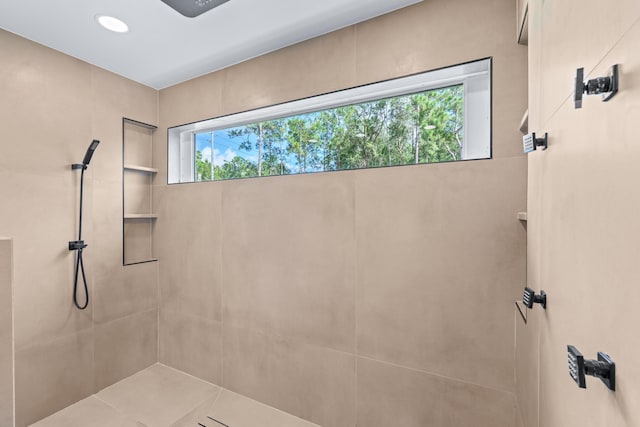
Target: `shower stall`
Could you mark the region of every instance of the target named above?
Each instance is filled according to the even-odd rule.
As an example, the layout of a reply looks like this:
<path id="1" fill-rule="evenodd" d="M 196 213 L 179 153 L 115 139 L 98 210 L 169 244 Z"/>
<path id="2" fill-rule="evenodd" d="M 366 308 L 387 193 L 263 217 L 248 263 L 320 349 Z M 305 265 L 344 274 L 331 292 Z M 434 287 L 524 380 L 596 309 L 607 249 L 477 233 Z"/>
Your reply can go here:
<path id="1" fill-rule="evenodd" d="M 7 102 L 0 104 L 4 136 L 0 140 L 0 234 L 13 238 L 13 298 L 0 297 L 0 305 L 13 300 L 13 346 L 0 343 L 0 351 L 9 350 L 14 361 L 16 427 L 28 427 L 76 404 L 95 413 L 115 405 L 127 419 L 153 426 L 154 414 L 167 414 L 169 421 L 207 424 L 207 416 L 234 427 L 226 406 L 237 413 L 266 413 L 268 406 L 321 427 L 457 425 L 511 426 L 515 416 L 514 379 L 514 300 L 520 295 L 525 275 L 525 230 L 515 214 L 526 209 L 526 160 L 520 152 L 518 125 L 526 104 L 526 53 L 511 39 L 514 10 L 511 0 L 492 2 L 490 7 L 471 7 L 472 1 L 427 2 L 351 27 L 159 91 L 0 30 L 3 58 L 0 88 Z M 492 158 L 484 160 L 168 185 L 167 130 L 175 126 L 489 57 L 494 59 Z M 123 134 L 132 121 L 151 126 L 137 132 L 153 152 L 123 154 Z M 174 390 L 155 413 L 144 404 L 159 377 Z M 477 23 L 458 27 L 455 50 L 441 42 L 452 22 Z M 94 138 L 101 142 L 77 170 L 69 170 Z M 6 339 L 6 307 L 0 309 L 0 339 Z M 126 197 L 128 189 L 146 196 L 139 206 Z M 5 386 L 6 357 L 0 355 L 0 388 Z M 0 418 L 6 416 L 6 391 L 0 390 Z M 83 208 L 81 234 L 78 213 L 81 185 Z"/>

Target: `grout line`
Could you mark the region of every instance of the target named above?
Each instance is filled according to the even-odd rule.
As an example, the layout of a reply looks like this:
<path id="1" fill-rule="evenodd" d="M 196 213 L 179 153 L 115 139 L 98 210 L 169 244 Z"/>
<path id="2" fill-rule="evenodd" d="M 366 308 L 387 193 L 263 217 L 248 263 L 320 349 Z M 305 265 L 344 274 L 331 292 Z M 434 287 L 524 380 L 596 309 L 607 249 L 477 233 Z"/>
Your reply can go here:
<path id="1" fill-rule="evenodd" d="M 362 355 L 355 353 L 351 353 L 336 349 L 317 345 L 304 342 L 299 339 L 250 327 L 245 327 L 231 326 L 236 329 L 242 329 L 270 337 L 272 337 L 289 341 L 293 341 L 301 346 L 314 349 L 317 349 L 352 357 L 359 358 L 384 364 L 440 378 L 455 382 L 474 386 L 495 391 L 514 394 L 514 390 L 503 389 L 485 385 L 432 372 L 417 368 Z"/>
<path id="2" fill-rule="evenodd" d="M 208 397 L 202 400 L 197 403 L 192 407 L 181 415 L 176 421 L 178 421 L 184 417 L 192 413 L 198 409 L 201 406 L 208 402 L 212 397 L 213 396 L 208 396 Z M 222 391 L 222 388 L 219 388 L 215 394 L 215 397 L 212 403 L 212 405 L 217 401 Z M 180 372 L 186 375 L 190 375 L 189 374 L 179 371 Z"/>
<path id="3" fill-rule="evenodd" d="M 22 352 L 33 349 L 56 343 L 63 340 L 85 333 L 92 333 L 92 326 L 88 326 L 86 327 L 75 331 L 71 331 L 67 333 L 57 336 L 51 338 L 47 338 L 41 337 L 36 340 L 28 345 L 24 345 L 19 348 L 16 347 L 14 341 L 14 353 Z M 15 335 L 14 340 L 15 342 Z"/>
<path id="4" fill-rule="evenodd" d="M 515 395 L 515 392 L 511 390 L 507 390 L 484 385 L 447 376 L 414 368 L 380 360 L 364 356 L 356 356 L 358 358 L 375 362 L 399 368 L 408 370 L 426 375 L 435 377 L 457 383 L 462 384 L 469 385 L 493 391 Z"/>
<path id="5" fill-rule="evenodd" d="M 16 424 L 16 377 L 15 373 L 16 369 L 16 360 L 15 337 L 15 314 L 14 305 L 15 301 L 14 288 L 14 266 L 13 243 L 13 239 L 9 239 L 10 263 L 10 267 L 9 282 L 11 294 L 11 350 L 12 372 L 12 420 L 14 427 Z"/>
<path id="6" fill-rule="evenodd" d="M 161 305 L 161 300 L 160 277 L 160 264 L 161 260 L 160 259 L 156 266 L 155 276 L 156 284 L 156 302 L 157 316 L 156 323 L 157 327 L 156 352 L 156 363 L 160 362 L 161 330 L 161 319 L 160 312 L 162 304 Z"/>
<path id="7" fill-rule="evenodd" d="M 298 345 L 310 348 L 341 354 L 347 356 L 358 356 L 357 353 L 337 349 L 332 347 L 324 346 L 304 341 L 304 337 L 298 337 L 291 335 L 287 335 L 278 331 L 273 329 L 271 330 L 263 329 L 253 326 L 246 326 L 231 324 L 227 326 L 232 329 L 239 329 L 248 331 L 272 338 L 293 342 Z"/>
<path id="8" fill-rule="evenodd" d="M 217 403 L 223 392 L 226 391 L 242 397 L 274 410 L 280 413 L 294 417 L 304 421 L 311 425 L 316 426 L 317 424 L 285 411 L 249 397 L 240 393 L 235 392 L 231 390 L 213 383 L 211 383 L 188 373 L 172 367 L 158 363 L 161 365 L 176 372 L 192 378 L 201 382 L 209 384 L 213 386 L 218 387 L 218 391 L 216 397 L 212 403 L 212 407 L 216 403 Z M 206 401 L 206 399 L 197 405 L 196 408 Z M 211 397 L 207 398 L 210 399 Z"/>
<path id="9" fill-rule="evenodd" d="M 103 326 L 122 320 L 135 316 L 149 313 L 156 310 L 156 308 L 152 308 L 141 311 L 134 312 L 120 317 L 109 320 L 108 321 L 99 323 L 99 326 Z"/>
<path id="10" fill-rule="evenodd" d="M 360 81 L 358 77 L 359 64 L 358 63 L 358 33 L 359 23 L 356 23 L 352 25 L 353 27 L 353 59 L 354 57 L 353 64 L 353 77 L 356 82 Z"/>
<path id="11" fill-rule="evenodd" d="M 359 351 L 359 347 L 358 298 L 360 288 L 359 251 L 358 226 L 358 176 L 353 176 L 353 218 L 354 254 L 355 259 L 353 264 L 355 269 L 354 274 L 354 343 L 355 347 L 354 368 L 354 412 L 356 423 L 359 417 L 358 410 L 358 400 L 359 396 L 358 387 L 358 364 L 357 355 Z"/>
<path id="12" fill-rule="evenodd" d="M 216 396 L 213 402 L 212 401 L 212 405 L 215 405 L 219 399 L 224 389 L 225 388 L 220 387 Z"/>
<path id="13" fill-rule="evenodd" d="M 516 422 L 516 426 L 526 426 L 526 425 L 522 416 L 522 413 L 521 408 L 517 399 L 516 400 Z M 520 421 L 520 423 L 517 422 Z"/>
<path id="14" fill-rule="evenodd" d="M 541 328 L 537 328 L 537 361 L 536 367 L 537 373 L 536 371 L 537 385 L 537 403 L 536 407 L 537 427 L 540 427 L 540 394 L 541 386 L 540 388 L 541 377 L 540 373 L 541 355 L 542 354 L 540 344 L 541 346 L 541 338 L 542 332 Z"/>
<path id="15" fill-rule="evenodd" d="M 309 424 L 309 426 L 320 426 L 310 421 L 272 406 L 260 401 L 251 398 L 243 394 L 237 393 L 225 388 L 201 379 L 181 370 L 159 363 L 157 364 L 184 376 L 191 378 L 199 382 L 208 384 L 217 388 L 215 393 L 201 400 L 181 416 L 185 416 L 191 413 L 205 403 L 213 398 L 211 405 L 212 407 L 218 402 L 224 391 L 227 391 L 234 394 L 263 406 L 267 407 L 271 410 L 279 413 L 299 419 Z M 94 397 L 127 418 L 140 422 L 140 421 L 122 411 L 111 403 L 105 400 L 95 392 L 94 394 L 89 397 Z M 129 376 L 106 388 L 111 387 L 136 375 L 137 373 Z M 149 368 L 144 368 L 141 372 Z"/>
<path id="16" fill-rule="evenodd" d="M 90 274 L 90 284 L 88 288 L 86 297 L 89 298 L 89 287 L 91 294 L 90 304 L 91 330 L 91 389 L 94 394 L 97 386 L 97 375 L 96 352 L 95 348 L 96 344 L 96 335 L 95 331 L 96 327 L 95 316 L 96 311 L 95 309 L 96 293 L 98 287 L 96 285 L 96 268 L 95 268 L 97 256 L 92 263 Z M 92 171 L 90 197 L 91 202 L 90 206 L 91 232 L 91 238 L 96 238 L 95 227 L 95 205 L 96 201 L 95 197 L 96 185 L 96 180 Z"/>
<path id="17" fill-rule="evenodd" d="M 192 378 L 201 382 L 217 387 L 221 389 L 223 388 L 222 386 L 214 383 L 212 383 L 189 373 L 173 367 L 162 363 L 158 363 L 156 364 L 176 372 Z"/>
<path id="18" fill-rule="evenodd" d="M 134 421 L 134 422 L 142 424 L 142 422 L 141 421 L 126 413 L 121 410 L 117 407 L 111 403 L 106 401 L 96 394 L 94 393 L 93 395 L 88 398 L 93 397 L 109 407 L 119 414 L 121 415 L 128 420 Z"/>

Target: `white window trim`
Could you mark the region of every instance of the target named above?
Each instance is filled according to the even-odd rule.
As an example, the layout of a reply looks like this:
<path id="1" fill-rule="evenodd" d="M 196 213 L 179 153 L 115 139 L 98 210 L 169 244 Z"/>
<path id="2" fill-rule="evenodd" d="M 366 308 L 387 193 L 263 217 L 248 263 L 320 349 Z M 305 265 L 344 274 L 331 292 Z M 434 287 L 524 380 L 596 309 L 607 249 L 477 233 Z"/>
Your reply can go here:
<path id="1" fill-rule="evenodd" d="M 194 162 L 195 155 L 194 134 L 214 131 L 264 121 L 377 100 L 411 94 L 461 84 L 464 88 L 464 140 L 462 160 L 491 158 L 491 58 L 480 60 L 408 76 L 275 105 L 170 128 L 168 132 L 168 183 L 195 182 Z"/>

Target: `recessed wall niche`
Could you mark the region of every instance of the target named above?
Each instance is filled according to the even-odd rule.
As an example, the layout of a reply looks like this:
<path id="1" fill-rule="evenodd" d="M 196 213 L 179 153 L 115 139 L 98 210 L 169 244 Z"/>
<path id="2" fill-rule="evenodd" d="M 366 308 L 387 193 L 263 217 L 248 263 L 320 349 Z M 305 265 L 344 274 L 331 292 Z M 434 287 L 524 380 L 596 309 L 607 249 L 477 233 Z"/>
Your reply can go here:
<path id="1" fill-rule="evenodd" d="M 157 169 L 153 167 L 153 134 L 157 127 L 152 125 L 126 118 L 123 119 L 123 265 L 129 265 L 147 262 L 157 261 L 153 254 L 153 234 L 157 215 L 152 212 L 152 192 L 153 176 L 157 173 Z"/>

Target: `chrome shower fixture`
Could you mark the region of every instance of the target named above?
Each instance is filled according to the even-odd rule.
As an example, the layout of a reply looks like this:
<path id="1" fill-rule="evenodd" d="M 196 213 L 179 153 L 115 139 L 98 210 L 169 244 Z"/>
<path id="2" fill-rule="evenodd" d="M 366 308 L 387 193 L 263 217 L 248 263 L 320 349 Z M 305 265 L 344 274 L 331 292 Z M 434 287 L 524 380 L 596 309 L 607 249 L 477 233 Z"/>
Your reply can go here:
<path id="1" fill-rule="evenodd" d="M 193 18 L 198 16 L 208 11 L 225 3 L 230 0 L 161 0 L 166 4 L 181 14 L 186 17 Z"/>
<path id="2" fill-rule="evenodd" d="M 586 388 L 586 375 L 593 376 L 601 379 L 602 381 L 610 390 L 615 391 L 615 364 L 609 356 L 602 352 L 598 352 L 597 356 L 597 360 L 585 360 L 581 352 L 575 346 L 567 345 L 568 357 L 568 364 L 570 376 L 580 388 Z"/>

